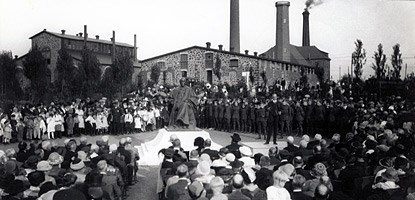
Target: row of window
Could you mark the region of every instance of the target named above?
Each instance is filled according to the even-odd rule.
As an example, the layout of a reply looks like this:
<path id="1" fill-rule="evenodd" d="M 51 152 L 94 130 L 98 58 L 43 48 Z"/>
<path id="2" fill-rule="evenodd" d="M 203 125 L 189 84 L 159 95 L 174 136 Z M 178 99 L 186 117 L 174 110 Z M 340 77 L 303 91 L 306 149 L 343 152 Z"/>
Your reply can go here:
<path id="1" fill-rule="evenodd" d="M 98 43 L 92 42 L 94 43 L 88 42 L 87 45 L 88 49 L 89 49 L 94 52 L 97 52 L 106 54 L 110 54 L 112 49 L 112 45 L 110 44 Z M 67 48 L 74 50 L 82 50 L 84 46 L 84 45 L 83 41 L 67 40 L 64 41 Z M 134 51 L 129 48 L 116 46 L 118 47 L 115 48 L 122 50 L 121 51 L 127 52 L 125 51 L 129 52 L 130 56 L 133 57 L 134 55 Z"/>
<path id="2" fill-rule="evenodd" d="M 295 72 L 306 69 L 305 70 L 306 74 L 314 74 L 314 69 L 307 67 L 302 67 L 294 65 L 281 63 L 281 64 L 276 65 L 279 70 L 281 65 L 281 70 L 291 71 Z M 208 69 L 213 69 L 214 65 L 214 57 L 212 52 L 209 52 L 205 53 L 205 68 Z M 180 59 L 179 63 L 182 70 L 188 69 L 188 54 L 180 54 Z M 231 58 L 230 60 L 229 67 L 234 68 L 240 67 L 239 66 L 239 59 L 237 58 Z M 166 66 L 164 61 L 160 61 L 156 64 L 162 69 Z M 271 63 L 271 61 L 265 61 L 263 62 L 267 62 L 268 67 L 270 67 Z"/>

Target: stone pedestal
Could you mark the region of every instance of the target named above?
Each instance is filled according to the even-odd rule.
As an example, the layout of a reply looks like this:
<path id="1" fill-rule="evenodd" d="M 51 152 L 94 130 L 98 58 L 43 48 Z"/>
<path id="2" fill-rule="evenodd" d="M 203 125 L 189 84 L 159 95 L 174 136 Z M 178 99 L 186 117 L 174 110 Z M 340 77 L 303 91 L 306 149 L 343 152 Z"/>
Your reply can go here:
<path id="1" fill-rule="evenodd" d="M 141 144 L 141 146 L 136 146 L 139 152 L 140 157 L 139 164 L 142 165 L 159 165 L 163 158 L 163 156 L 159 156 L 158 153 L 161 149 L 166 148 L 172 145 L 169 141 L 171 135 L 174 134 L 180 139 L 182 148 L 186 151 L 190 151 L 197 148 L 193 146 L 194 138 L 201 137 L 205 139 L 211 138 L 209 133 L 203 130 L 179 130 L 181 131 L 172 130 L 160 129 L 156 137 L 152 140 Z M 219 150 L 222 146 L 217 144 L 212 141 L 211 149 Z"/>

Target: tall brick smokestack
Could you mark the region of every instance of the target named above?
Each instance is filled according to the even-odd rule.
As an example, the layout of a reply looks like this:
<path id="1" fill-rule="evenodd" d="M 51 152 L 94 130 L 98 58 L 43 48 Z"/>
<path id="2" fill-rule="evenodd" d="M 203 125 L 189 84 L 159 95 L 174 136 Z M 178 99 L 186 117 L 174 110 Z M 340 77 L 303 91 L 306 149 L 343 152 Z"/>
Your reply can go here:
<path id="1" fill-rule="evenodd" d="M 309 13 L 308 9 L 305 9 L 303 13 L 302 12 L 303 18 L 303 31 L 302 46 L 310 46 L 310 41 L 309 24 Z"/>
<path id="2" fill-rule="evenodd" d="M 286 1 L 279 1 L 275 4 L 277 11 L 276 18 L 276 43 L 275 54 L 274 59 L 290 62 L 290 47 L 289 26 L 289 10 L 290 2 Z"/>
<path id="3" fill-rule="evenodd" d="M 83 40 L 84 44 L 84 47 L 87 47 L 87 40 L 88 36 L 87 31 L 87 25 L 84 25 L 84 42 Z"/>
<path id="4" fill-rule="evenodd" d="M 230 51 L 233 52 L 240 53 L 240 35 L 239 16 L 239 0 L 230 0 L 230 47 Z"/>
<path id="5" fill-rule="evenodd" d="M 111 39 L 112 41 L 112 48 L 111 52 L 112 60 L 112 64 L 116 63 L 115 62 L 116 56 L 115 48 L 116 50 L 115 39 L 115 31 L 113 31 L 113 35 Z"/>

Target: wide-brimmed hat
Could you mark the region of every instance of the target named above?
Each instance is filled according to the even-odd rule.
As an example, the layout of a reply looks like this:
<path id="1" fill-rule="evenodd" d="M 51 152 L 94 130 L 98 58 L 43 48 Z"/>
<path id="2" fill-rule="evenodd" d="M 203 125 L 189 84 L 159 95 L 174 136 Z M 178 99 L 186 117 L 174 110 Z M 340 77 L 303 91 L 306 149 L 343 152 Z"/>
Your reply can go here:
<path id="1" fill-rule="evenodd" d="M 399 181 L 398 172 L 398 171 L 393 168 L 387 168 L 389 169 L 385 169 L 387 170 L 381 174 L 382 178 L 388 181 L 398 182 Z"/>
<path id="2" fill-rule="evenodd" d="M 80 159 L 78 158 L 76 158 L 71 162 L 70 167 L 71 169 L 76 171 L 81 169 L 85 167 L 85 163 Z"/>
<path id="3" fill-rule="evenodd" d="M 54 165 L 58 165 L 62 163 L 63 161 L 63 157 L 59 154 L 55 152 L 54 152 L 50 154 L 48 158 L 48 160 L 49 164 L 53 166 Z"/>
<path id="4" fill-rule="evenodd" d="M 4 189 L 9 186 L 10 182 L 14 180 L 15 178 L 14 174 L 5 172 L 1 175 L 0 176 L 0 188 L 3 189 Z"/>
<path id="5" fill-rule="evenodd" d="M 24 185 L 23 181 L 19 180 L 11 180 L 13 181 L 9 182 L 4 191 L 4 192 L 9 194 L 11 195 L 15 195 L 23 192 L 28 188 Z"/>
<path id="6" fill-rule="evenodd" d="M 322 163 L 316 163 L 314 166 L 314 167 L 311 172 L 311 175 L 315 177 L 327 176 L 327 171 L 326 166 Z"/>
<path id="7" fill-rule="evenodd" d="M 252 152 L 250 148 L 246 146 L 241 146 L 239 149 L 240 153 L 245 156 L 251 157 L 252 156 Z"/>
<path id="8" fill-rule="evenodd" d="M 239 134 L 235 133 L 231 136 L 231 137 L 233 141 L 239 142 L 240 140 L 241 142 L 241 138 Z"/>
<path id="9" fill-rule="evenodd" d="M 24 163 L 23 167 L 27 169 L 36 169 L 37 164 L 39 160 L 40 159 L 36 156 L 32 156 L 34 155 L 31 156 L 30 155 Z"/>
<path id="10" fill-rule="evenodd" d="M 236 161 L 234 161 L 229 165 L 233 168 L 241 168 L 244 164 L 244 162 L 237 159 L 234 160 Z"/>
<path id="11" fill-rule="evenodd" d="M 82 151 L 78 151 L 77 156 L 78 158 L 85 162 L 86 161 L 90 161 L 90 160 L 87 155 L 86 152 L 81 150 Z"/>
<path id="12" fill-rule="evenodd" d="M 197 166 L 197 169 L 200 174 L 205 175 L 209 175 L 210 173 L 210 166 L 209 162 L 205 161 L 201 161 Z"/>
<path id="13" fill-rule="evenodd" d="M 74 189 L 70 188 L 72 189 L 66 189 L 57 191 L 53 196 L 53 200 L 74 200 L 72 199 L 81 200 L 85 200 L 87 199 L 83 193 L 78 190 Z"/>
<path id="14" fill-rule="evenodd" d="M 204 187 L 202 183 L 198 181 L 195 181 L 188 186 L 188 190 L 190 197 L 195 198 L 199 198 L 202 194 L 203 190 L 204 192 Z"/>
<path id="15" fill-rule="evenodd" d="M 52 167 L 49 163 L 48 161 L 40 161 L 37 165 L 36 170 L 39 171 L 48 171 L 52 169 Z"/>
<path id="16" fill-rule="evenodd" d="M 84 183 L 89 187 L 99 187 L 107 185 L 103 182 L 102 183 L 103 175 L 104 174 L 100 174 L 100 172 L 95 170 L 93 171 L 92 171 L 85 176 L 85 180 Z"/>

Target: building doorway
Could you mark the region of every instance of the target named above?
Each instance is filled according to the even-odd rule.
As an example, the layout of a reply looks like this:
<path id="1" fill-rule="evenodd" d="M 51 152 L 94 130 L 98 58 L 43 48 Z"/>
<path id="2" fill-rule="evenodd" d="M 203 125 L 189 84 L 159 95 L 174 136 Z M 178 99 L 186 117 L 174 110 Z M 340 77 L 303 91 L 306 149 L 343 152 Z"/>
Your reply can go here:
<path id="1" fill-rule="evenodd" d="M 206 70 L 207 76 L 207 82 L 211 84 L 212 84 L 213 80 L 213 74 L 212 70 Z"/>

